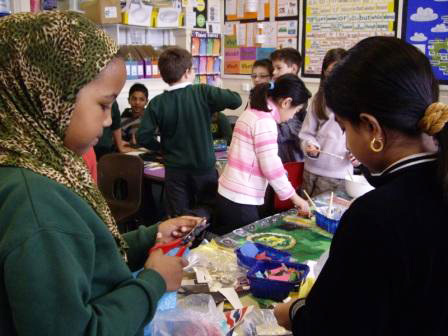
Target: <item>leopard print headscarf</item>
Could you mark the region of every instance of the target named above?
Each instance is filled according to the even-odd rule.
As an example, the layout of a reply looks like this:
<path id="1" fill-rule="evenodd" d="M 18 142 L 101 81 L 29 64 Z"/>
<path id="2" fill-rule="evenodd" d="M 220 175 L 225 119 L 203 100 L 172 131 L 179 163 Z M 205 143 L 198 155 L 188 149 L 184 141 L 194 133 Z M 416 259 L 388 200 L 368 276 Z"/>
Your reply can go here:
<path id="1" fill-rule="evenodd" d="M 26 168 L 66 186 L 88 202 L 107 226 L 114 237 L 125 260 L 127 244 L 118 231 L 117 226 L 108 206 L 92 179 L 81 157 L 64 146 L 63 138 L 73 112 L 76 96 L 80 89 L 95 78 L 99 73 L 116 55 L 118 50 L 116 44 L 101 30 L 78 12 L 53 11 L 36 14 L 27 13 L 12 15 L 0 20 L 0 166 L 12 166 Z"/>

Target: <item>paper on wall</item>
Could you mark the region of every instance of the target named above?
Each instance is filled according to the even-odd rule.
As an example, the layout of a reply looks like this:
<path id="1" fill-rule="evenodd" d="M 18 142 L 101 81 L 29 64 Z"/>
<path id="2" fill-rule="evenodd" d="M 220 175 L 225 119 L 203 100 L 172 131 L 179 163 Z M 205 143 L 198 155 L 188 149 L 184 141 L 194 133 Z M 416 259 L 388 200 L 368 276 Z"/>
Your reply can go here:
<path id="1" fill-rule="evenodd" d="M 265 40 L 262 45 L 262 47 L 267 48 L 276 48 L 277 46 L 277 31 L 276 27 L 277 27 L 276 22 L 263 22 L 263 28 L 265 39 Z"/>
<path id="2" fill-rule="evenodd" d="M 221 14 L 220 13 L 220 5 L 219 0 L 208 0 L 207 15 L 207 21 L 210 22 L 219 23 L 220 21 Z"/>
<path id="3" fill-rule="evenodd" d="M 262 21 L 264 20 L 266 15 L 265 14 L 265 0 L 259 0 L 258 2 L 257 19 L 258 21 Z"/>
<path id="4" fill-rule="evenodd" d="M 275 22 L 276 4 L 276 0 L 269 0 L 269 6 L 270 10 L 269 17 L 270 22 Z"/>
<path id="5" fill-rule="evenodd" d="M 249 23 L 247 24 L 246 41 L 247 47 L 254 47 L 255 45 L 254 37 L 255 35 L 255 29 L 256 23 Z"/>
<path id="6" fill-rule="evenodd" d="M 297 0 L 278 0 L 278 15 L 279 17 L 292 16 L 297 16 L 298 14 L 298 4 Z"/>
<path id="7" fill-rule="evenodd" d="M 235 27 L 237 27 L 237 45 L 240 46 L 246 46 L 246 33 L 247 25 L 245 24 L 241 24 L 241 23 Z"/>
<path id="8" fill-rule="evenodd" d="M 296 36 L 298 35 L 297 26 L 297 22 L 296 20 L 292 20 L 290 21 L 278 21 L 277 24 L 277 36 L 280 37 L 291 37 Z"/>
<path id="9" fill-rule="evenodd" d="M 225 15 L 236 15 L 237 13 L 237 0 L 225 0 L 226 2 Z"/>
<path id="10" fill-rule="evenodd" d="M 186 8 L 185 20 L 185 24 L 186 28 L 194 28 L 194 27 L 196 23 L 196 13 L 191 6 Z"/>
<path id="11" fill-rule="evenodd" d="M 207 23 L 207 31 L 208 33 L 219 34 L 221 33 L 221 24 L 219 23 Z"/>
<path id="12" fill-rule="evenodd" d="M 238 18 L 242 18 L 244 17 L 245 9 L 245 0 L 236 0 L 238 1 L 237 10 L 237 14 Z"/>
<path id="13" fill-rule="evenodd" d="M 245 9 L 246 12 L 257 12 L 258 6 L 258 0 L 246 0 Z"/>
<path id="14" fill-rule="evenodd" d="M 236 22 L 226 22 L 224 26 L 224 34 L 230 36 L 235 34 L 236 32 Z"/>

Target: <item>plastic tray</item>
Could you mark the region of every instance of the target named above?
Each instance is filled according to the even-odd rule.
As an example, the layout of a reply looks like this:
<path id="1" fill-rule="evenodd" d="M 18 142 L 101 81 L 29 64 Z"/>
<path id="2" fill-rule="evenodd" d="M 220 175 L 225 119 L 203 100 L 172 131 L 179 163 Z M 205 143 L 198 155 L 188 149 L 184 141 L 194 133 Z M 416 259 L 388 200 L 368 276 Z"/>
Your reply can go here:
<path id="1" fill-rule="evenodd" d="M 254 243 L 259 251 L 259 253 L 266 252 L 267 256 L 269 256 L 273 261 L 286 262 L 290 261 L 291 254 L 287 252 L 281 251 L 271 247 L 258 243 Z M 240 248 L 235 250 L 237 258 L 238 265 L 243 267 L 248 268 L 254 267 L 257 262 L 272 262 L 270 261 L 266 261 L 258 260 L 255 258 L 244 256 L 241 252 Z"/>
<path id="2" fill-rule="evenodd" d="M 279 262 L 259 262 L 247 272 L 247 277 L 250 283 L 250 292 L 256 297 L 281 301 L 288 297 L 289 293 L 296 288 L 298 290 L 302 282 L 306 277 L 309 271 L 309 267 L 303 264 L 287 262 L 283 263 L 289 268 L 293 268 L 299 271 L 303 271 L 303 276 L 294 282 L 289 282 L 276 280 L 272 280 L 264 278 L 256 278 L 255 273 L 259 271 L 263 273 L 265 270 L 274 269 L 283 265 Z"/>
<path id="3" fill-rule="evenodd" d="M 317 211 L 315 211 L 316 223 L 318 226 L 329 232 L 333 234 L 335 233 L 338 227 L 340 220 L 331 219 L 329 218 Z"/>

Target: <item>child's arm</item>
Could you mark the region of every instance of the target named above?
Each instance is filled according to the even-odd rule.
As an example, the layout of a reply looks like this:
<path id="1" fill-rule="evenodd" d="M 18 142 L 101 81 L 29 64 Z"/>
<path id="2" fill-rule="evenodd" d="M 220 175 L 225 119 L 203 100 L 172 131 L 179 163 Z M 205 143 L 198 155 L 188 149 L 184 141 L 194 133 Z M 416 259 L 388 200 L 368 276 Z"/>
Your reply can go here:
<path id="1" fill-rule="evenodd" d="M 302 128 L 303 122 L 302 113 L 306 115 L 306 110 L 296 112 L 293 117 L 286 121 L 278 124 L 278 143 L 282 144 L 288 141 L 295 142 L 296 146 L 300 148 L 300 144 L 299 133 Z"/>
<path id="2" fill-rule="evenodd" d="M 319 152 L 320 146 L 316 138 L 317 132 L 319 126 L 319 122 L 317 116 L 312 107 L 314 103 L 310 103 L 308 112 L 307 112 L 300 132 L 299 133 L 299 137 L 301 141 L 301 146 L 304 153 L 309 157 L 314 158 L 318 156 Z"/>
<path id="3" fill-rule="evenodd" d="M 151 102 L 146 108 L 139 127 L 136 138 L 137 142 L 139 145 L 151 150 L 160 150 L 160 143 L 156 140 L 155 136 L 155 132 L 157 125 L 155 117 L 154 112 L 151 107 Z"/>
<path id="4" fill-rule="evenodd" d="M 208 85 L 203 85 L 206 91 L 207 98 L 210 109 L 210 113 L 217 111 L 221 111 L 225 109 L 236 109 L 241 106 L 242 102 L 240 95 L 236 92 L 227 89 L 223 89 Z"/>
<path id="5" fill-rule="evenodd" d="M 131 152 L 133 150 L 132 149 L 129 145 L 129 143 L 123 140 L 122 137 L 122 133 L 121 128 L 115 129 L 112 133 L 118 152 L 123 153 Z"/>

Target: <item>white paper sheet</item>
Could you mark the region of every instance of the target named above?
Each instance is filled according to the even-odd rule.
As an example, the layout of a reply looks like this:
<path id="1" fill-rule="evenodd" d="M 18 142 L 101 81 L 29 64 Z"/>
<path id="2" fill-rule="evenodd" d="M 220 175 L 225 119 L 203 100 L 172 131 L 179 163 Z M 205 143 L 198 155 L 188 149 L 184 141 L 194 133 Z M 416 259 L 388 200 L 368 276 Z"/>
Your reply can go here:
<path id="1" fill-rule="evenodd" d="M 245 0 L 236 0 L 238 1 L 237 10 L 237 14 L 238 18 L 240 18 L 244 17 L 245 9 Z"/>
<path id="2" fill-rule="evenodd" d="M 221 288 L 218 290 L 223 296 L 227 297 L 226 298 L 230 303 L 233 307 L 235 309 L 239 309 L 243 308 L 243 306 L 234 288 Z"/>
<path id="3" fill-rule="evenodd" d="M 225 14 L 228 15 L 236 15 L 237 13 L 237 0 L 225 0 L 226 2 Z"/>

